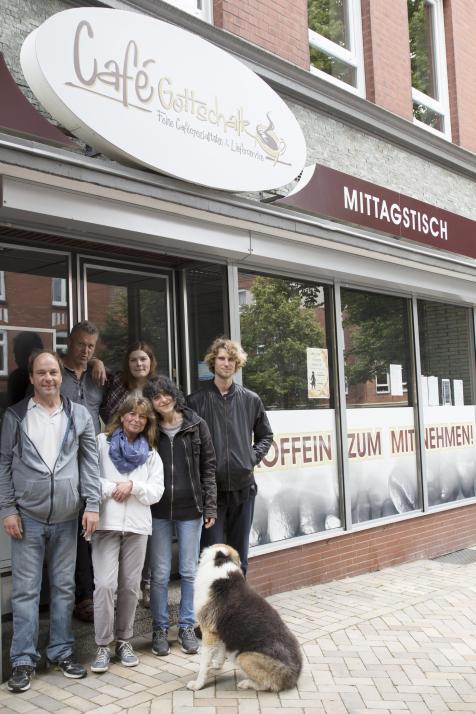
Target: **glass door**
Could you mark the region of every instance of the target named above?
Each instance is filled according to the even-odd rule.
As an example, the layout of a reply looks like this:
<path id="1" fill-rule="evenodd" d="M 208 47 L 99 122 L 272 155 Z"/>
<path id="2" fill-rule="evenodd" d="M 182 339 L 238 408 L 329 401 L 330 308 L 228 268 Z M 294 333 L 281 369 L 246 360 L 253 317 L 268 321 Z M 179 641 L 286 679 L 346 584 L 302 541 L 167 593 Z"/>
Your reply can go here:
<path id="1" fill-rule="evenodd" d="M 138 340 L 143 340 L 150 344 L 157 358 L 158 372 L 176 378 L 175 347 L 172 313 L 173 299 L 173 289 L 172 272 L 163 271 L 157 272 L 142 270 L 140 266 L 129 266 L 119 262 L 109 263 L 81 258 L 80 273 L 83 287 L 82 318 L 90 320 L 96 324 L 100 332 L 100 337 L 96 354 L 111 371 L 121 370 L 128 345 Z"/>

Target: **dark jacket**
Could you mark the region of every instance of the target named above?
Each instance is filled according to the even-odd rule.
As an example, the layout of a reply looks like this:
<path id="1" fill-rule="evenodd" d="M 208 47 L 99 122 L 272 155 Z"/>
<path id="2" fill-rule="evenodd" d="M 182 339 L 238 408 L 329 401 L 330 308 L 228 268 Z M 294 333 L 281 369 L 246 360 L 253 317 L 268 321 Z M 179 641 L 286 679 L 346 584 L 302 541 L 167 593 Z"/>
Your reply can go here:
<path id="1" fill-rule="evenodd" d="M 217 493 L 215 477 L 216 457 L 208 428 L 204 420 L 186 406 L 183 412 L 183 422 L 180 430 L 175 434 L 172 445 L 168 434 L 159 426 L 157 442 L 157 449 L 162 460 L 164 469 L 164 493 L 160 501 L 151 507 L 153 518 L 190 520 L 201 516 L 215 518 L 217 514 Z"/>
<path id="2" fill-rule="evenodd" d="M 218 491 L 238 491 L 254 484 L 253 469 L 267 453 L 272 443 L 273 435 L 262 401 L 257 394 L 237 384 L 233 383 L 228 393 L 224 397 L 213 381 L 207 383 L 205 388 L 188 396 L 187 402 L 206 422 L 210 430 L 217 457 L 216 479 Z"/>
<path id="3" fill-rule="evenodd" d="M 60 523 L 77 517 L 82 499 L 86 499 L 86 510 L 99 512 L 100 488 L 98 457 L 93 422 L 86 408 L 63 397 L 63 408 L 68 421 L 56 463 L 52 472 L 42 459 L 26 430 L 26 419 L 29 400 L 28 397 L 6 410 L 3 421 L 0 454 L 0 518 L 21 512 L 43 523 Z"/>

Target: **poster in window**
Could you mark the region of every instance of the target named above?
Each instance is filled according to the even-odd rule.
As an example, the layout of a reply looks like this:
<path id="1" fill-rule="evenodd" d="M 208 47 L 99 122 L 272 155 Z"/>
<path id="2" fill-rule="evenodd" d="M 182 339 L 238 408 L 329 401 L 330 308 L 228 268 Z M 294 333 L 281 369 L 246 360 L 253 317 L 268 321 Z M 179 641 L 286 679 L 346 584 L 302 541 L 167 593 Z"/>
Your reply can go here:
<path id="1" fill-rule="evenodd" d="M 328 399 L 330 395 L 329 384 L 328 350 L 324 348 L 307 348 L 307 365 L 308 399 Z"/>

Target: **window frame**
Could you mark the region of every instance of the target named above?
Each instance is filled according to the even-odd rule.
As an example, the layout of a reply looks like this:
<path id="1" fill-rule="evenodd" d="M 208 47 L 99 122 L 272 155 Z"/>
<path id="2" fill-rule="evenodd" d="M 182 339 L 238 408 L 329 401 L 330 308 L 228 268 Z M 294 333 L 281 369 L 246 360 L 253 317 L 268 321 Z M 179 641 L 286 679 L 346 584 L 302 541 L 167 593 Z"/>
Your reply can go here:
<path id="1" fill-rule="evenodd" d="M 68 332 L 60 330 L 61 331 L 55 331 L 55 350 L 60 354 L 67 352 L 67 348 Z"/>
<path id="2" fill-rule="evenodd" d="M 65 278 L 52 277 L 52 306 L 67 307 L 68 290 L 67 287 L 67 279 Z M 60 300 L 54 300 L 55 294 L 54 288 L 56 279 L 61 281 L 61 289 L 60 291 L 61 295 Z"/>
<path id="3" fill-rule="evenodd" d="M 383 372 L 379 375 L 375 375 L 375 384 L 376 394 L 390 394 L 390 372 L 386 370 L 385 376 L 386 374 L 386 381 L 384 382 L 379 380 L 379 376 L 383 376 Z"/>
<path id="4" fill-rule="evenodd" d="M 346 24 L 349 36 L 350 49 L 343 48 L 336 43 L 321 35 L 308 27 L 308 36 L 309 46 L 326 53 L 354 69 L 356 77 L 356 86 L 351 85 L 315 67 L 310 62 L 310 72 L 334 85 L 359 96 L 365 97 L 365 80 L 362 27 L 361 0 L 347 0 L 347 11 Z"/>
<path id="5" fill-rule="evenodd" d="M 186 0 L 164 0 L 169 4 L 210 24 L 213 24 L 213 4 L 212 0 L 195 0 L 196 10 L 189 8 Z M 201 10 L 199 5 L 202 5 Z"/>
<path id="6" fill-rule="evenodd" d="M 5 377 L 3 376 L 8 376 L 8 331 L 4 329 L 0 329 L 0 350 L 2 354 L 3 364 L 3 369 L 0 368 L 0 376 Z"/>
<path id="7" fill-rule="evenodd" d="M 0 270 L 0 301 L 6 301 L 5 276 L 5 272 L 4 270 Z"/>
<path id="8" fill-rule="evenodd" d="M 438 130 L 419 120 L 413 115 L 413 123 L 437 136 L 443 137 L 451 141 L 452 136 L 451 127 L 447 69 L 444 16 L 442 0 L 423 0 L 430 9 L 433 54 L 432 58 L 435 76 L 435 92 L 439 99 L 434 98 L 411 86 L 412 100 L 412 114 L 414 111 L 413 106 L 415 102 L 426 107 L 440 116 L 443 124 L 443 130 Z"/>

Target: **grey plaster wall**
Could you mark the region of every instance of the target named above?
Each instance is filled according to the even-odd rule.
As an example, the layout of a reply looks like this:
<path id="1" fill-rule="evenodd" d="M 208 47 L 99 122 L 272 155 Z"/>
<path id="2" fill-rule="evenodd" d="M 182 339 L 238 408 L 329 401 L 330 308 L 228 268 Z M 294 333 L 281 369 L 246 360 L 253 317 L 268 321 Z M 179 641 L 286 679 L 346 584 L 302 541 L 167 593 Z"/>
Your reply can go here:
<path id="1" fill-rule="evenodd" d="M 4 55 L 7 64 L 17 83 L 37 107 L 38 103 L 33 96 L 23 76 L 20 64 L 20 52 L 22 44 L 27 35 L 53 14 L 70 8 L 74 5 L 66 0 L 0 0 L 0 50 Z M 85 1 L 84 5 L 89 4 Z"/>
<path id="2" fill-rule="evenodd" d="M 476 187 L 474 182 L 467 178 L 369 134 L 360 131 L 328 116 L 323 116 L 302 105 L 287 101 L 288 105 L 297 118 L 304 132 L 308 149 L 307 164 L 320 163 L 330 167 L 448 210 L 476 220 Z"/>

